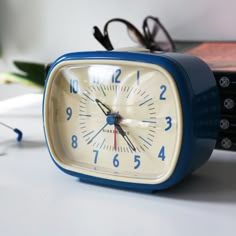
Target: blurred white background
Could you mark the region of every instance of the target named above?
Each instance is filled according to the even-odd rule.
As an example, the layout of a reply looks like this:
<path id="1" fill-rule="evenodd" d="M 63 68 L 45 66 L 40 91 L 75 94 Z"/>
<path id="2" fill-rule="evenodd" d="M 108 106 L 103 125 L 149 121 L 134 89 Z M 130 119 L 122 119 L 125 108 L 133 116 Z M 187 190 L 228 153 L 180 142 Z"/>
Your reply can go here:
<path id="1" fill-rule="evenodd" d="M 45 62 L 52 61 L 62 54 L 68 52 L 74 51 L 97 50 L 103 49 L 96 40 L 92 37 L 92 28 L 95 24 L 102 28 L 107 20 L 116 17 L 121 17 L 128 20 L 141 29 L 142 22 L 145 16 L 150 15 L 157 16 L 167 29 L 175 40 L 236 40 L 236 31 L 234 26 L 236 21 L 236 0 L 200 0 L 196 1 L 186 0 L 147 0 L 143 1 L 125 0 L 113 1 L 115 0 L 68 0 L 64 1 L 52 0 L 0 0 L 0 41 L 2 49 L 3 64 L 9 65 L 12 59 L 25 59 L 34 61 Z"/>

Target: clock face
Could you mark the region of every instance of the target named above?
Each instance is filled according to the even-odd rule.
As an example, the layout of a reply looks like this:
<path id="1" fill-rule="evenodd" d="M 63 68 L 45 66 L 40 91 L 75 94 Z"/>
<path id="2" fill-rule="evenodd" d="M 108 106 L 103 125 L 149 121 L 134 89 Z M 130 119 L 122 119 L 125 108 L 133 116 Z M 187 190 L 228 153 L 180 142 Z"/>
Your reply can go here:
<path id="1" fill-rule="evenodd" d="M 95 60 L 65 61 L 58 64 L 51 72 L 48 81 L 45 98 L 44 116 L 46 135 L 51 154 L 55 161 L 63 168 L 74 172 L 107 179 L 129 182 L 151 184 L 160 183 L 168 179 L 174 171 L 180 151 L 182 142 L 182 111 L 178 91 L 173 78 L 168 72 L 159 66 L 150 64 L 136 62 Z"/>

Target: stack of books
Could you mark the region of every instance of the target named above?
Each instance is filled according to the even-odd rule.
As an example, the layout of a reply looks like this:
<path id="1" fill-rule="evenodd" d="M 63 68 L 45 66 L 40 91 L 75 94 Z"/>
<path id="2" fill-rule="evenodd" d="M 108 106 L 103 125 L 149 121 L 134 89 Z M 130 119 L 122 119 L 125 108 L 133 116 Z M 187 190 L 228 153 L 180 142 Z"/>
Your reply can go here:
<path id="1" fill-rule="evenodd" d="M 216 146 L 216 149 L 221 149 L 225 150 L 236 151 L 236 43 L 232 42 L 205 42 L 185 52 L 186 53 L 194 55 L 200 58 L 208 64 L 212 70 L 214 74 L 217 84 L 219 90 L 221 105 L 221 115 L 219 125 L 219 134 Z"/>

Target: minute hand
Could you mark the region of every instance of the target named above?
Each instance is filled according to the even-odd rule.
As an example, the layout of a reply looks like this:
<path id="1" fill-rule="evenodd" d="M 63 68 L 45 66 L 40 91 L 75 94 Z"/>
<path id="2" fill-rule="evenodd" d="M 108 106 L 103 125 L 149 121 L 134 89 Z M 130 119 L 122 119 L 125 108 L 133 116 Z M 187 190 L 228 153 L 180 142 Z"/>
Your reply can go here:
<path id="1" fill-rule="evenodd" d="M 136 151 L 136 149 L 128 137 L 125 132 L 121 127 L 119 124 L 114 124 L 116 128 L 127 143 L 130 148 L 134 151 Z"/>

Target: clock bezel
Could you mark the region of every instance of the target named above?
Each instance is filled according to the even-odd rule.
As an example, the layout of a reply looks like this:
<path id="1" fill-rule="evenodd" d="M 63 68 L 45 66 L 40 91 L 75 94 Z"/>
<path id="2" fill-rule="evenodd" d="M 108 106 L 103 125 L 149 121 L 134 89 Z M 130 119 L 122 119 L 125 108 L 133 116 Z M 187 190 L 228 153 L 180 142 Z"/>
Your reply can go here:
<path id="1" fill-rule="evenodd" d="M 120 60 L 105 60 L 103 59 L 99 60 L 93 59 L 95 60 L 69 60 L 63 61 L 55 66 L 48 79 L 47 87 L 47 91 L 45 94 L 44 110 L 45 118 L 44 116 L 45 132 L 47 137 L 47 141 L 50 152 L 52 157 L 56 163 L 64 169 L 77 173 L 90 176 L 118 181 L 134 183 L 145 184 L 159 184 L 166 181 L 173 173 L 178 160 L 179 153 L 181 148 L 183 131 L 182 116 L 182 112 L 180 100 L 178 92 L 177 87 L 172 77 L 166 70 L 159 66 L 154 64 L 149 64 L 141 62 L 137 62 Z M 176 118 L 178 122 L 177 125 L 177 129 L 175 150 L 174 154 L 171 158 L 172 160 L 167 172 L 157 178 L 142 178 L 138 177 L 124 176 L 116 174 L 100 172 L 100 171 L 92 169 L 88 169 L 70 164 L 68 158 L 68 164 L 61 158 L 57 155 L 53 145 L 52 138 L 50 133 L 50 129 L 48 113 L 49 109 L 50 97 L 48 98 L 52 86 L 58 72 L 63 68 L 69 66 L 74 67 L 76 66 L 99 65 L 126 66 L 133 66 L 133 67 L 149 69 L 155 71 L 155 70 L 163 74 L 168 81 L 174 97 L 177 110 Z"/>

